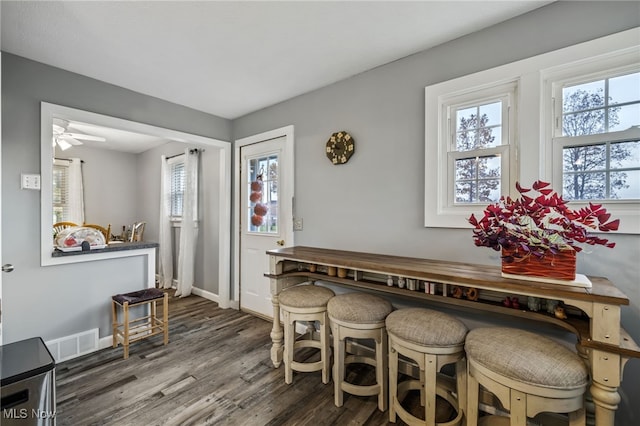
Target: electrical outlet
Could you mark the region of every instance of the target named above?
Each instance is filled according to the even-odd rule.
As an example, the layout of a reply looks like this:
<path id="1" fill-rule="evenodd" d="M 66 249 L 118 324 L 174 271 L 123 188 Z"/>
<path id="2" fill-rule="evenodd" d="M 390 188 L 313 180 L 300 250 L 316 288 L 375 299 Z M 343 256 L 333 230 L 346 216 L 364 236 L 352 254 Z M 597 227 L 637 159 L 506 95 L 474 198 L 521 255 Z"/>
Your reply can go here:
<path id="1" fill-rule="evenodd" d="M 36 174 L 24 174 L 24 172 L 21 176 L 21 189 L 28 189 L 39 190 L 41 186 L 40 183 L 40 175 Z"/>
<path id="2" fill-rule="evenodd" d="M 294 218 L 293 225 L 293 230 L 296 231 L 302 231 L 303 229 L 303 219 L 301 218 Z"/>

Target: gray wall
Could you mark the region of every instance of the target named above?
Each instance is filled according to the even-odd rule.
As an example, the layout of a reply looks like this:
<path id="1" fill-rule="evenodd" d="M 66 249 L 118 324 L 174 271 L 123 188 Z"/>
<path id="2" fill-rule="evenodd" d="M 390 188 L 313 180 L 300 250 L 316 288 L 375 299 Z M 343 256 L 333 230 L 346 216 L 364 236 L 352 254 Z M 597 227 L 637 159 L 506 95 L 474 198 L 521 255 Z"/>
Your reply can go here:
<path id="1" fill-rule="evenodd" d="M 427 229 L 423 227 L 424 169 L 424 87 L 439 82 L 631 28 L 640 26 L 640 2 L 559 2 L 477 33 L 453 41 L 233 121 L 233 137 L 237 139 L 291 124 L 295 125 L 296 197 L 296 216 L 304 218 L 304 230 L 296 233 L 296 244 L 323 247 L 498 265 L 499 261 L 494 251 L 474 247 L 469 230 L 449 229 Z M 618 244 L 614 250 L 601 249 L 579 257 L 578 272 L 608 277 L 631 298 L 631 306 L 623 308 L 623 326 L 640 342 L 640 236 L 616 235 L 610 238 Z M 634 359 L 627 364 L 621 393 L 624 400 L 617 418 L 619 425 L 640 424 L 640 360 Z M 356 139 L 356 152 L 346 165 L 333 167 L 324 155 L 324 146 L 329 136 L 337 130 L 348 130 Z"/>
<path id="2" fill-rule="evenodd" d="M 15 272 L 3 275 L 3 342 L 7 343 L 35 336 L 49 340 L 97 327 L 101 336 L 111 335 L 109 301 L 111 295 L 141 288 L 145 279 L 143 257 L 138 257 L 46 267 L 40 267 L 40 192 L 19 189 L 20 173 L 40 173 L 40 102 L 43 101 L 221 140 L 231 140 L 231 123 L 227 120 L 137 93 L 92 79 L 21 58 L 14 55 L 2 53 L 2 250 L 4 262 L 15 264 Z M 157 210 L 157 203 L 150 208 Z"/>

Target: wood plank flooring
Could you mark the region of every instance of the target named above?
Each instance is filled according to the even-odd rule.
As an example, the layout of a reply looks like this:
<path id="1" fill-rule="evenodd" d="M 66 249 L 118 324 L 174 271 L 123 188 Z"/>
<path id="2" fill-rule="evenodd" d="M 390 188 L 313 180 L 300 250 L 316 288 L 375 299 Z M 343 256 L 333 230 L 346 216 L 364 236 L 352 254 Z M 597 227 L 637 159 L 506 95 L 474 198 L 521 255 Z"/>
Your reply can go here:
<path id="1" fill-rule="evenodd" d="M 346 394 L 344 407 L 335 407 L 333 400 L 333 382 L 323 386 L 320 373 L 294 373 L 293 385 L 285 385 L 283 366 L 275 370 L 270 359 L 270 322 L 232 309 L 222 310 L 215 303 L 196 296 L 181 299 L 170 297 L 170 343 L 164 347 L 160 335 L 130 345 L 130 358 L 124 361 L 122 347 L 107 349 L 58 364 L 56 368 L 57 425 L 257 425 L 388 425 L 388 413 L 378 411 L 376 397 L 359 397 Z M 372 369 L 365 366 L 347 371 L 355 383 L 370 382 L 373 378 Z"/>

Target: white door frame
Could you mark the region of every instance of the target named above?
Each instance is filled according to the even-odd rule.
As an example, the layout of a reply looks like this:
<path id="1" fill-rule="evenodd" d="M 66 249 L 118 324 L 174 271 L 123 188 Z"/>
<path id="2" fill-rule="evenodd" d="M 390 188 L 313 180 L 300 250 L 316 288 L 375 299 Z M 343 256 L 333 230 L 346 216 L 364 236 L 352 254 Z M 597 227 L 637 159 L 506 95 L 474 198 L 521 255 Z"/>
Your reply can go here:
<path id="1" fill-rule="evenodd" d="M 295 193 L 294 178 L 294 126 L 291 125 L 236 140 L 234 144 L 234 184 L 233 193 L 235 198 L 234 203 L 233 232 L 234 255 L 233 268 L 234 273 L 233 284 L 233 298 L 231 302 L 231 308 L 240 309 L 240 302 L 239 298 L 240 292 L 240 213 L 240 199 L 241 193 L 240 188 L 241 148 L 244 146 L 269 140 L 281 137 L 285 137 L 285 150 L 282 160 L 286 166 L 284 170 L 285 175 L 284 178 L 286 182 L 290 183 L 291 195 L 292 196 L 291 203 L 293 203 L 293 197 Z M 293 222 L 289 223 L 282 224 L 293 230 Z M 292 237 L 289 245 L 293 245 L 294 232 L 291 232 Z M 295 214 L 292 204 L 292 216 Z M 290 202 L 287 200 L 283 202 Z"/>

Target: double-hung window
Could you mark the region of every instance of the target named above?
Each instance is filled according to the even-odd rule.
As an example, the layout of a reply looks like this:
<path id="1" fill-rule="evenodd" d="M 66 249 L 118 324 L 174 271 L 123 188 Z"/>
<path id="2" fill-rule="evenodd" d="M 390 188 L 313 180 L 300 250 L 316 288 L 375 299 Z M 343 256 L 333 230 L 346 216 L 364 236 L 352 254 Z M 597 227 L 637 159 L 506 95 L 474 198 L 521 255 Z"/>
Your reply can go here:
<path id="1" fill-rule="evenodd" d="M 554 166 L 553 173 L 554 185 L 562 189 L 563 199 L 575 201 L 589 201 L 619 203 L 640 202 L 640 66 L 635 66 L 606 70 L 595 73 L 554 81 L 552 85 L 554 106 L 553 153 Z"/>
<path id="2" fill-rule="evenodd" d="M 438 191 L 434 196 L 437 206 L 426 206 L 426 226 L 436 226 L 453 218 L 467 217 L 481 205 L 498 201 L 501 196 L 507 194 L 515 176 L 515 134 L 517 81 L 509 81 L 443 95 L 438 97 L 438 143 L 427 143 L 426 148 L 427 163 L 430 158 L 439 160 L 432 165 L 437 169 L 426 179 L 436 179 Z"/>

